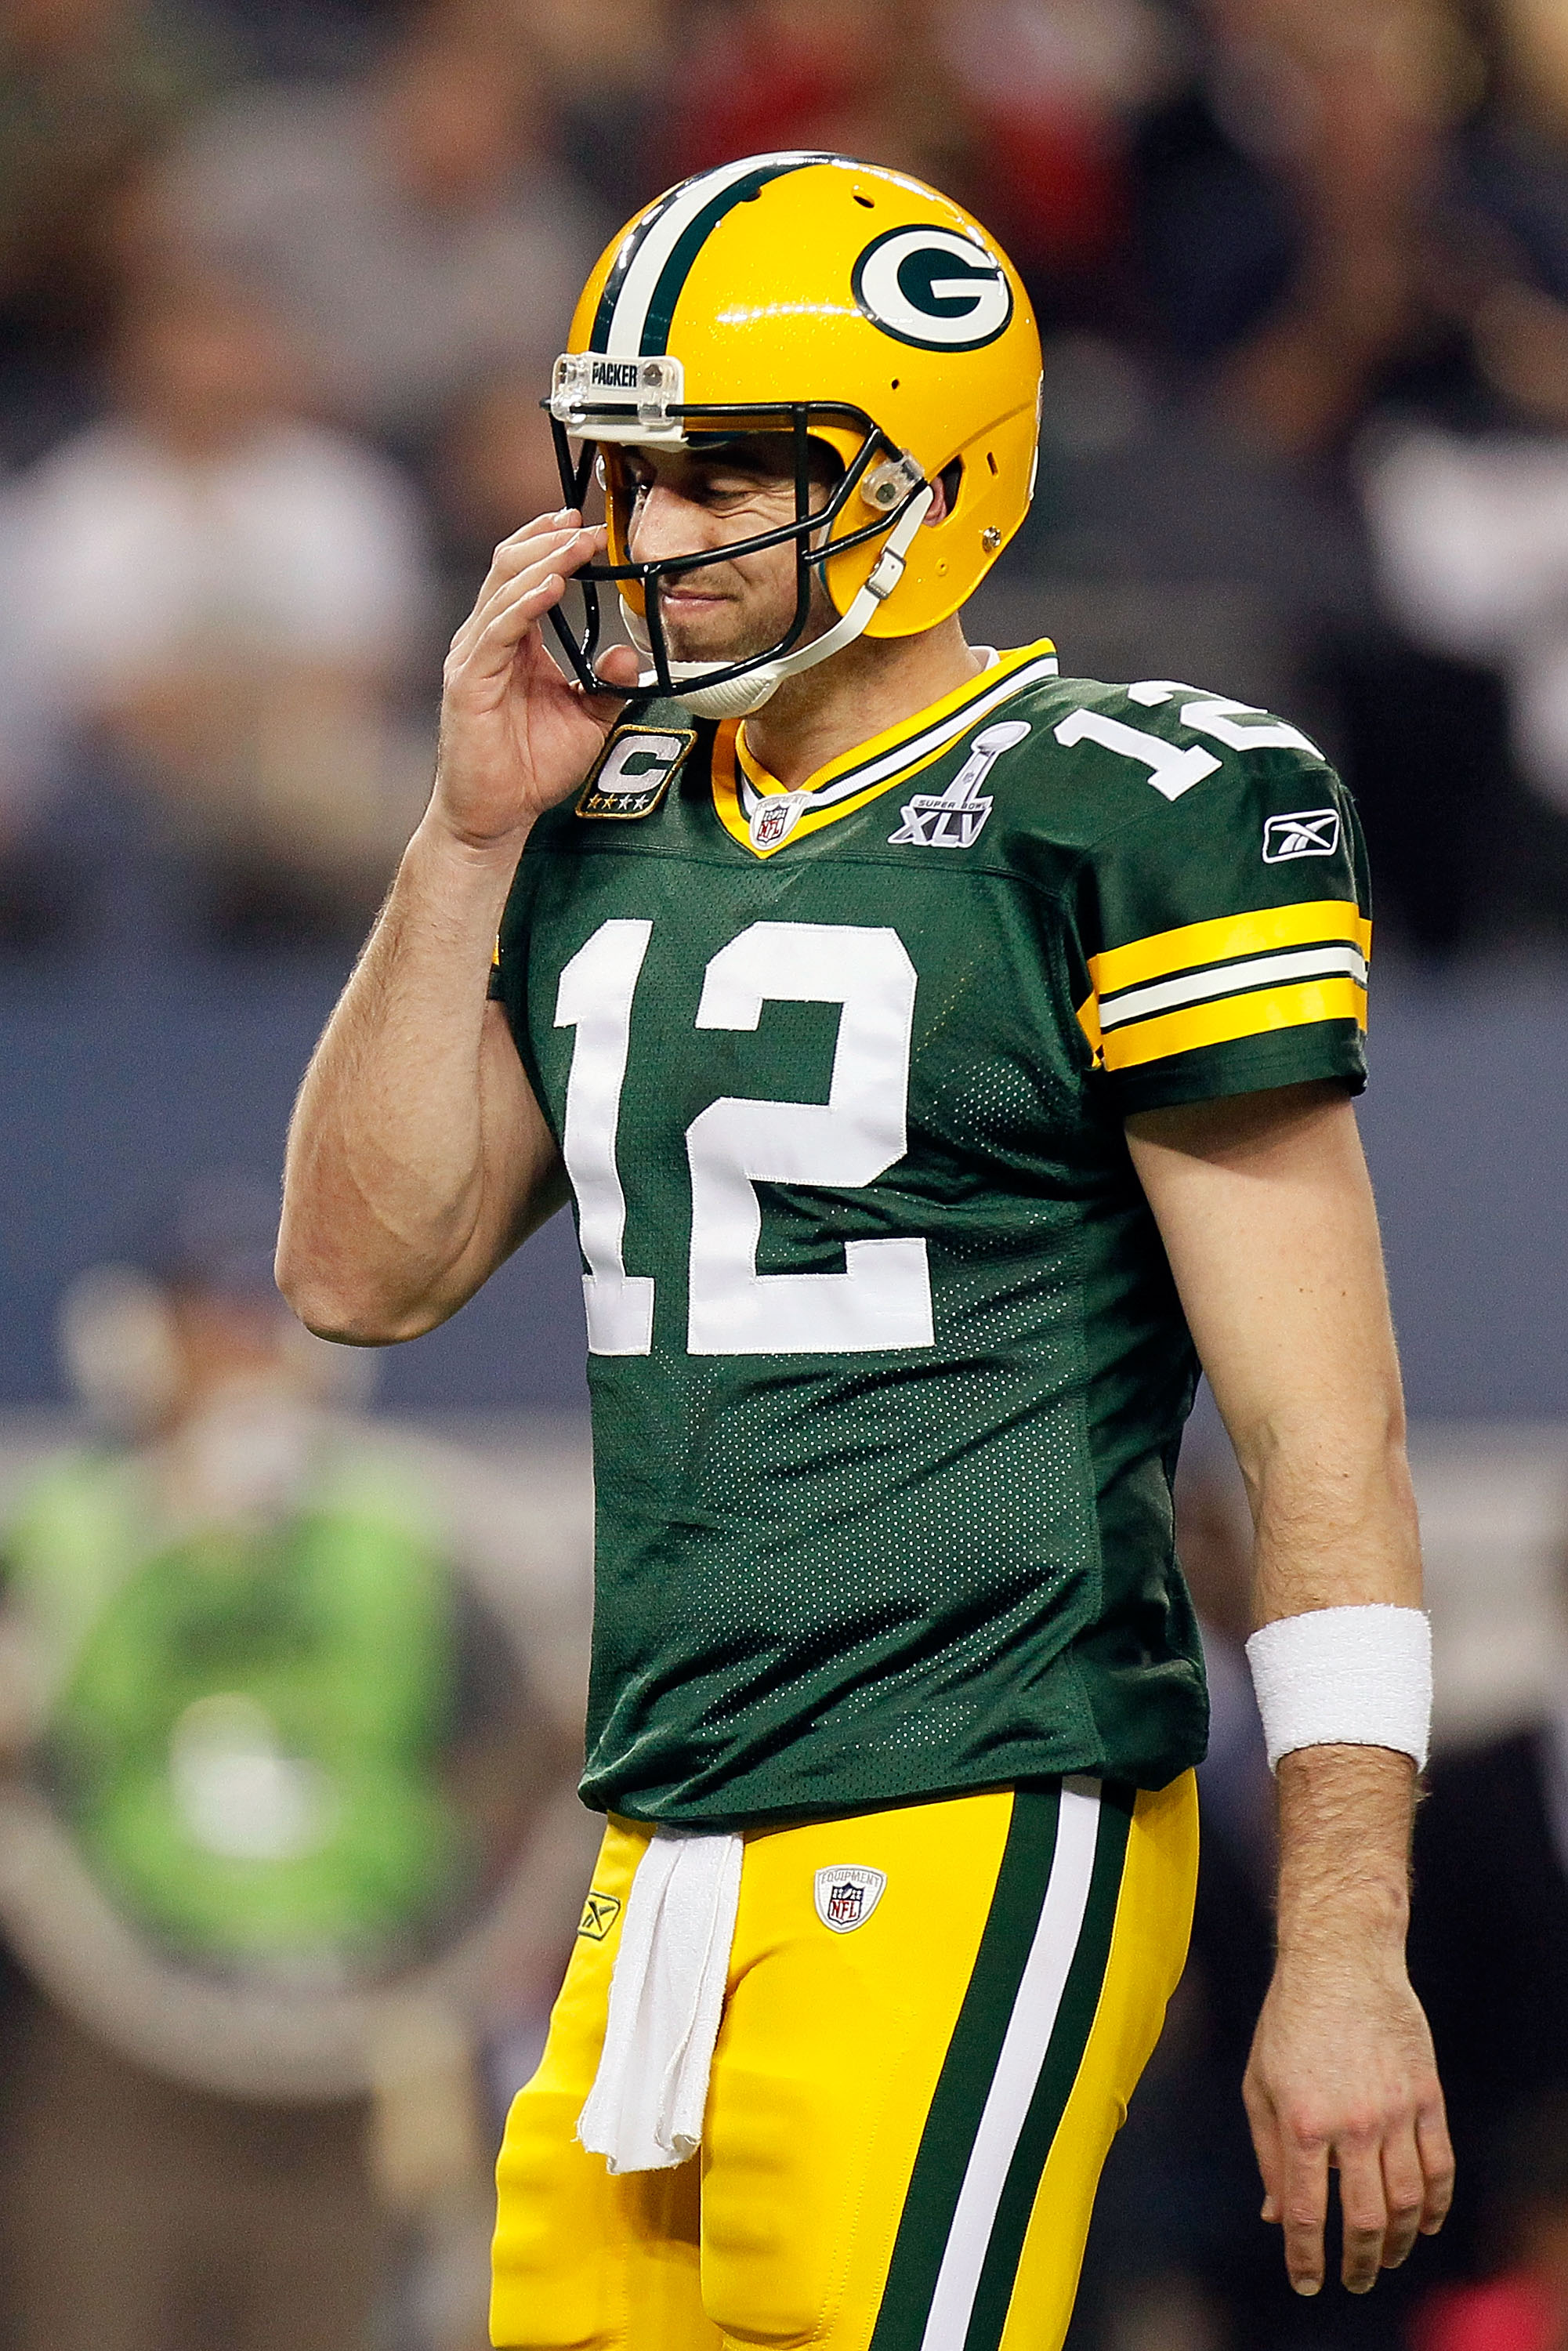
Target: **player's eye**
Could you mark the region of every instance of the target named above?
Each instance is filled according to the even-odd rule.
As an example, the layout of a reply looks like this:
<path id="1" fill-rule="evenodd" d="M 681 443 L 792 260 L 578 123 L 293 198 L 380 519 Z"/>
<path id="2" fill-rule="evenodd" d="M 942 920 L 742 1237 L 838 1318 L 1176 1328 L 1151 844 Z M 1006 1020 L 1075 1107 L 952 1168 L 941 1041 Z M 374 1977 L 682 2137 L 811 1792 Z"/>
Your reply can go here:
<path id="1" fill-rule="evenodd" d="M 737 504 L 756 496 L 759 485 L 754 478 L 737 476 L 709 476 L 703 486 L 702 495 L 706 502 L 716 504 Z"/>

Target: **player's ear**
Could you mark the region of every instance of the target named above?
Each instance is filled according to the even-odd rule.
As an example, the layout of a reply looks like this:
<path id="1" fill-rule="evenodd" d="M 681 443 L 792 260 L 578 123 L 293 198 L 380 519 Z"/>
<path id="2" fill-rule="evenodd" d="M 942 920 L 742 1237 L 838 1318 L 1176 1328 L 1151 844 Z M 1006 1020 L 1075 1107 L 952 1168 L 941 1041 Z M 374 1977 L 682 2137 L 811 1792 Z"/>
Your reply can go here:
<path id="1" fill-rule="evenodd" d="M 930 527 L 947 519 L 956 507 L 964 468 L 963 458 L 955 459 L 940 473 L 933 486 L 932 504 L 924 519 L 925 527 Z"/>

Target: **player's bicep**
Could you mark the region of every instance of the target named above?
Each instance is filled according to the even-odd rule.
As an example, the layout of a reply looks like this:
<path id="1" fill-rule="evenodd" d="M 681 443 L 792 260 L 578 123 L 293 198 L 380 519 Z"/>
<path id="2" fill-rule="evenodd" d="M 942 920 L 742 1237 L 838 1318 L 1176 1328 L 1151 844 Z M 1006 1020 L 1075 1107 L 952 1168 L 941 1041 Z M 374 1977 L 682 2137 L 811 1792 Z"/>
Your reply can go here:
<path id="1" fill-rule="evenodd" d="M 1352 1105 L 1342 1083 L 1328 1081 L 1137 1113 L 1126 1122 L 1133 1161 L 1159 1227 L 1197 1352 L 1245 1467 L 1248 1455 L 1276 1443 L 1288 1426 L 1296 1436 L 1340 1429 L 1348 1416 L 1362 1427 L 1398 1424 L 1399 1384 L 1373 1196 Z"/>
<path id="2" fill-rule="evenodd" d="M 475 1286 L 563 1204 L 569 1189 L 560 1152 L 518 1055 L 505 1007 L 492 998 L 485 1008 L 480 1061 L 481 1133 L 485 1204 L 472 1246 L 475 1255 L 485 1261 Z"/>

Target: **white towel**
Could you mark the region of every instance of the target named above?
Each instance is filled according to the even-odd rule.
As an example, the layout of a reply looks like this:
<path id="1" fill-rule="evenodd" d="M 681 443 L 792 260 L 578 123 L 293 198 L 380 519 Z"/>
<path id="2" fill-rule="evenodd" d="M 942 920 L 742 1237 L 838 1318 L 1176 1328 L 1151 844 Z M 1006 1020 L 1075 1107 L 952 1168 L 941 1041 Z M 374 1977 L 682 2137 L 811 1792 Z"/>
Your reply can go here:
<path id="1" fill-rule="evenodd" d="M 579 2118 L 578 2137 L 588 2150 L 604 2155 L 612 2174 L 671 2168 L 688 2160 L 701 2141 L 710 2068 L 722 2011 L 739 1894 L 743 1840 L 735 1834 L 685 1834 L 658 1830 L 651 1840 L 633 1876 L 612 1978 L 606 2032 L 595 2081 Z"/>

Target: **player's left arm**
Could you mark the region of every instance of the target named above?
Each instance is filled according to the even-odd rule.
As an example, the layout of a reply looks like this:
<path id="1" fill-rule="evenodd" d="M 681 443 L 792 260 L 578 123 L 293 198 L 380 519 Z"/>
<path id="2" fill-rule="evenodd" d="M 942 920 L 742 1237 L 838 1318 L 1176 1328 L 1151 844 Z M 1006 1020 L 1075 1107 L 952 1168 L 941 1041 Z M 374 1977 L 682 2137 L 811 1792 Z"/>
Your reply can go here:
<path id="1" fill-rule="evenodd" d="M 1406 1456 L 1402 1396 L 1374 1205 L 1351 1103 L 1342 1084 L 1328 1081 L 1137 1113 L 1126 1121 L 1134 1163 L 1159 1225 L 1196 1343 L 1245 1477 L 1255 1528 L 1255 1613 L 1260 1625 L 1316 1609 L 1378 1603 L 1418 1606 L 1421 1583 L 1416 1518 Z M 1409 1843 L 1416 1775 L 1410 1757 L 1381 1747 L 1311 1746 L 1281 1757 L 1278 1775 L 1281 1849 L 1276 1969 L 1255 2037 L 1243 2093 L 1265 2187 L 1264 2218 L 1282 2225 L 1291 2282 L 1304 2294 L 1322 2286 L 1329 2170 L 1339 2170 L 1345 2285 L 1363 2293 L 1442 2221 L 1451 2196 L 1453 2163 L 1429 2033 L 1406 1970 Z"/>

